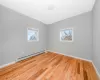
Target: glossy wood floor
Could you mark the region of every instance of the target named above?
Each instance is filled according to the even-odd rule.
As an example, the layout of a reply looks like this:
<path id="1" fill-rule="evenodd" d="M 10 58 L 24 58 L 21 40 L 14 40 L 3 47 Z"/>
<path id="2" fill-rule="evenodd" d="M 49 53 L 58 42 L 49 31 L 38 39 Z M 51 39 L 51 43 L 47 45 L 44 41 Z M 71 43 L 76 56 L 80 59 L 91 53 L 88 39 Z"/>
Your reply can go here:
<path id="1" fill-rule="evenodd" d="M 27 59 L 16 63 L 1 69 L 0 70 L 0 80 L 98 80 L 97 77 L 97 75 L 93 66 L 92 63 L 77 59 L 62 55 L 54 53 L 53 53 L 50 52 L 46 53 L 33 57 Z"/>

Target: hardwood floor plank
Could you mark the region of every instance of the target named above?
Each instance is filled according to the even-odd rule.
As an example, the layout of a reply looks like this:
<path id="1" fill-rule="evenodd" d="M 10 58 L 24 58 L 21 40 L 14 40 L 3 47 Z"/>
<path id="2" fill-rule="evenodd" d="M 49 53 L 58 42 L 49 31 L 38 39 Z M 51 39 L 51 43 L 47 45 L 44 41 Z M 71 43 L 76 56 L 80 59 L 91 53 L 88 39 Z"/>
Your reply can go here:
<path id="1" fill-rule="evenodd" d="M 63 55 L 50 52 L 48 52 L 37 56 L 28 58 L 28 59 L 23 60 L 16 63 L 0 69 L 0 80 L 98 80 L 98 77 L 94 68 L 91 62 L 89 62 L 82 60 L 66 56 Z"/>
<path id="2" fill-rule="evenodd" d="M 46 60 L 47 56 L 48 55 L 48 56 L 52 54 L 47 54 L 45 55 L 43 56 L 44 55 L 38 56 L 30 61 L 29 60 L 28 63 L 31 63 L 29 64 L 27 64 L 27 62 L 22 63 L 24 64 L 23 65 L 23 66 L 20 67 L 16 69 L 14 69 L 11 71 L 5 74 L 5 76 L 3 76 L 3 78 L 9 78 L 10 79 L 19 75 L 20 74 L 21 74 L 30 69 L 34 66 L 40 61 L 45 60 L 43 59 L 44 57 Z M 23 69 L 22 70 L 22 68 L 23 68 Z M 11 73 L 13 74 L 10 74 Z M 1 78 L 2 78 L 2 77 L 1 77 Z"/>
<path id="3" fill-rule="evenodd" d="M 20 61 L 15 64 L 10 65 L 1 69 L 0 70 L 0 75 L 2 75 L 6 73 L 16 69 L 21 67 L 27 64 L 31 63 L 31 60 L 32 62 L 34 58 L 38 58 L 44 56 L 42 57 L 47 56 L 45 54 L 41 54 L 41 56 L 37 56 L 33 57 Z"/>
<path id="4" fill-rule="evenodd" d="M 32 75 L 34 75 L 43 68 L 44 68 L 45 65 L 46 67 L 47 62 L 49 64 L 47 61 L 51 60 L 54 56 L 54 55 L 57 56 L 54 54 L 52 54 L 47 57 L 45 57 L 45 59 L 39 61 L 38 63 L 36 62 L 37 65 L 36 66 L 31 68 L 24 73 L 19 75 L 18 77 L 14 78 L 14 80 L 18 80 L 19 76 L 21 80 L 26 80 L 24 79 L 28 80 Z M 25 76 L 27 77 L 23 77 L 24 76 Z M 28 75 L 29 76 L 27 76 L 27 75 Z"/>

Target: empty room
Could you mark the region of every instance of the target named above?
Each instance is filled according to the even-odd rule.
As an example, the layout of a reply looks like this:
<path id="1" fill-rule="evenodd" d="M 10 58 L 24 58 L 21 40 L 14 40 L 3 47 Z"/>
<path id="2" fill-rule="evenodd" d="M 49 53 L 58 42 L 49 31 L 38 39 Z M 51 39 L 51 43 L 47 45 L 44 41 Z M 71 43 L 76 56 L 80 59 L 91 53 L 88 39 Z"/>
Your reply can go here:
<path id="1" fill-rule="evenodd" d="M 100 80 L 100 0 L 0 0 L 0 80 Z"/>

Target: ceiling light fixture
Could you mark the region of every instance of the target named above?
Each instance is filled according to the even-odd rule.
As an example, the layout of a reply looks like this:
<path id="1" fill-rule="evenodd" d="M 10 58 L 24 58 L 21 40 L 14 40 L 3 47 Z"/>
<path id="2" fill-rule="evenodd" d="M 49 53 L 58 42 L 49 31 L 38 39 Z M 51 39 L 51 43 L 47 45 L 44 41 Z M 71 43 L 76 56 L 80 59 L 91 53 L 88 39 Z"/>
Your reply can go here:
<path id="1" fill-rule="evenodd" d="M 48 7 L 48 10 L 54 10 L 55 8 L 56 7 L 52 4 L 51 3 Z"/>

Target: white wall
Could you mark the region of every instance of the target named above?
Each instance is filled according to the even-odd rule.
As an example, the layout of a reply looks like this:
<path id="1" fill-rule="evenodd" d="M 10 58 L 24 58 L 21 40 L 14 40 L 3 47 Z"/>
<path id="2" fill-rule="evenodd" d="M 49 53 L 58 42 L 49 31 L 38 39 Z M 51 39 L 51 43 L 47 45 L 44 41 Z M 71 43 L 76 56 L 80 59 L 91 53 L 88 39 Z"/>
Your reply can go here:
<path id="1" fill-rule="evenodd" d="M 92 12 L 88 12 L 83 14 L 67 19 L 66 19 L 62 21 L 49 25 L 48 26 L 48 45 L 47 49 L 53 51 L 63 53 L 67 55 L 70 55 L 78 57 L 87 59 L 91 60 L 92 58 Z M 74 30 L 74 42 L 60 42 L 60 29 L 64 29 L 67 28 L 73 28 Z"/>
<path id="2" fill-rule="evenodd" d="M 93 11 L 93 60 L 100 74 L 100 0 L 96 0 L 96 1 Z"/>
<path id="3" fill-rule="evenodd" d="M 33 54 L 31 53 L 36 52 L 46 49 L 46 29 L 47 29 L 46 25 L 36 20 L 23 15 L 18 13 L 14 11 L 4 7 L 0 5 L 0 63 L 1 65 L 4 64 L 11 62 L 15 60 L 20 56 L 26 55 L 29 54 Z M 27 29 L 28 27 L 37 28 L 39 29 L 39 41 L 37 42 L 28 42 L 27 39 Z M 21 53 L 26 52 L 23 54 Z"/>

